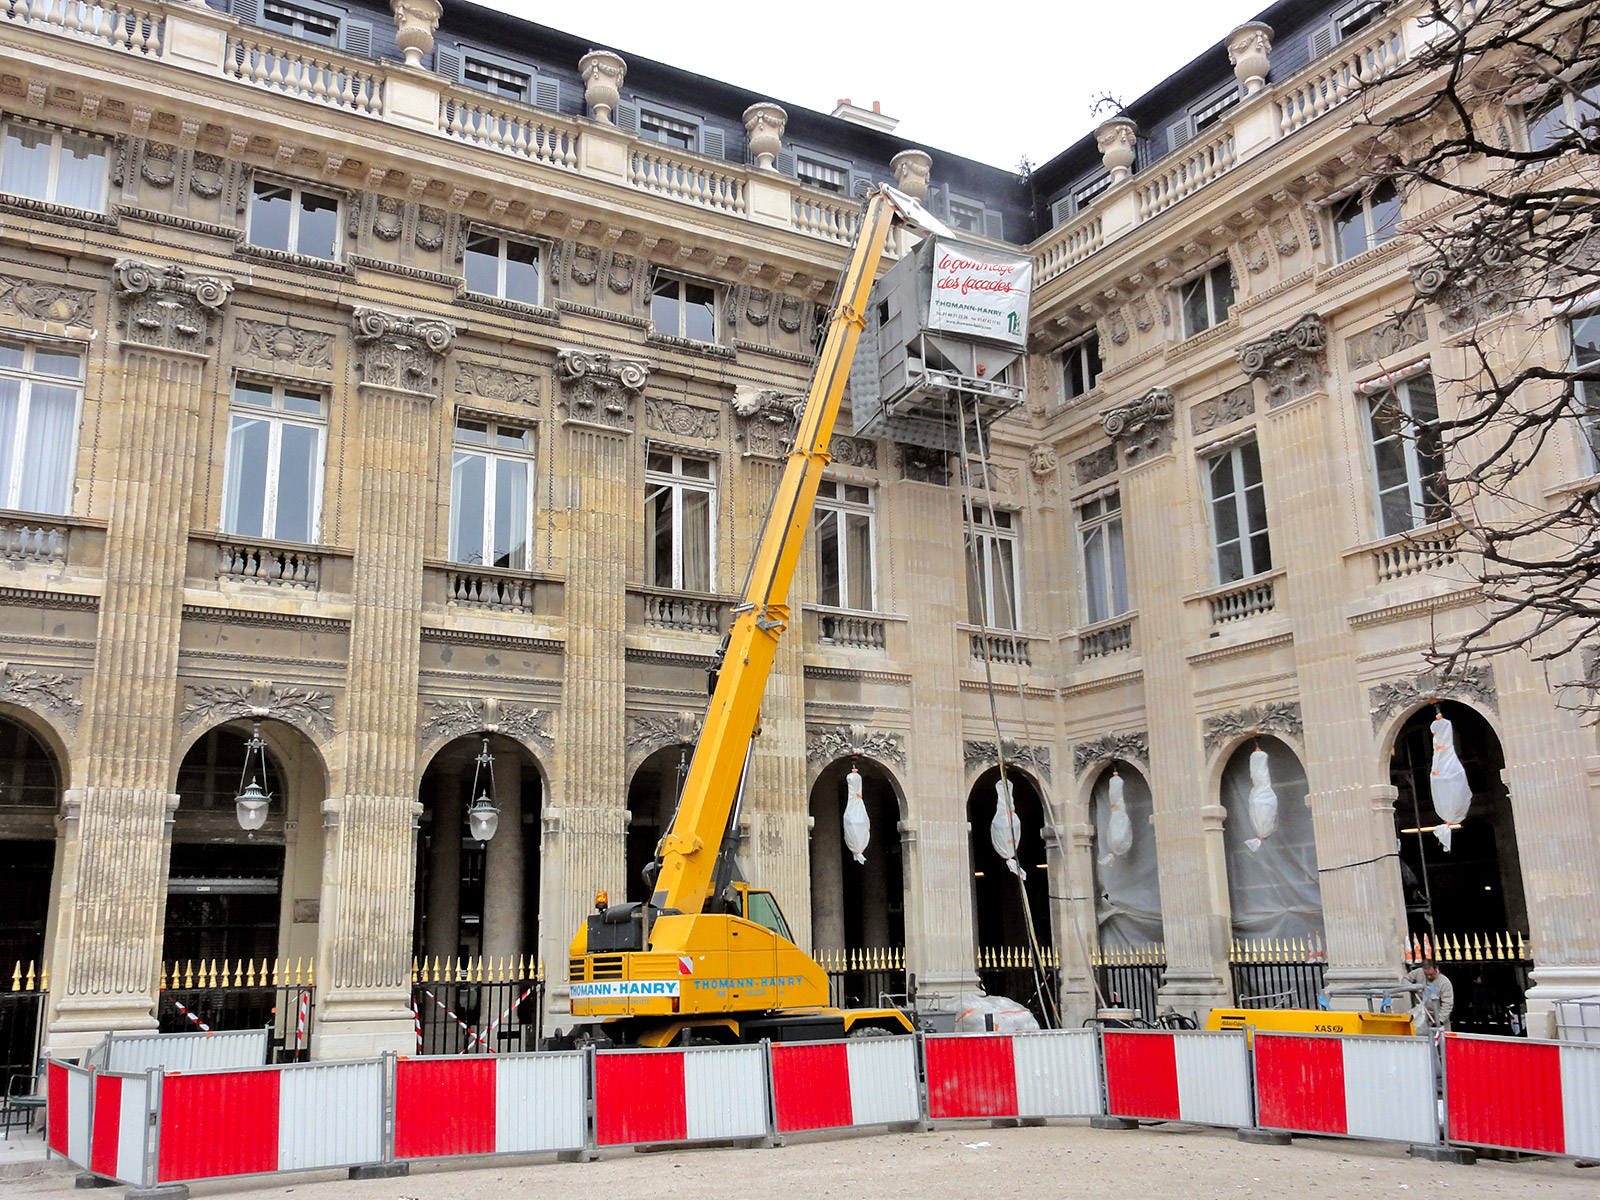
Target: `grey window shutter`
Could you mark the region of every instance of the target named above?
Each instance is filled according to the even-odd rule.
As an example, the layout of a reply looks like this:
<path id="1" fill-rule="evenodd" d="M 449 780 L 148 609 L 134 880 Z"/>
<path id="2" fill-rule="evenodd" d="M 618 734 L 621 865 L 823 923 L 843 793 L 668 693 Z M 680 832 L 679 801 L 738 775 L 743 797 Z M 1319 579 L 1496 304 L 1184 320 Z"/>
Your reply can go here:
<path id="1" fill-rule="evenodd" d="M 983 216 L 983 229 L 985 237 L 993 240 L 1004 241 L 1004 231 L 1003 214 L 991 210 L 985 209 Z"/>
<path id="2" fill-rule="evenodd" d="M 373 28 L 369 22 L 345 19 L 341 24 L 341 41 L 344 49 L 354 54 L 370 57 Z"/>
<path id="3" fill-rule="evenodd" d="M 781 149 L 776 158 L 775 166 L 780 173 L 791 176 L 796 174 L 796 157 L 793 151 Z"/>
<path id="4" fill-rule="evenodd" d="M 1178 149 L 1189 141 L 1193 136 L 1193 127 L 1191 118 L 1186 117 L 1169 125 L 1167 130 L 1168 148 L 1169 152 Z"/>
<path id="5" fill-rule="evenodd" d="M 700 147 L 701 153 L 709 157 L 720 158 L 724 157 L 724 134 L 722 130 L 709 127 L 703 125 L 700 130 Z"/>
<path id="6" fill-rule="evenodd" d="M 561 89 L 559 80 L 540 77 L 534 80 L 535 96 L 535 102 L 538 107 L 559 112 L 561 105 Z"/>
<path id="7" fill-rule="evenodd" d="M 436 45 L 433 57 L 433 71 L 451 83 L 456 83 L 461 81 L 461 56 L 457 47 L 451 46 Z"/>
<path id="8" fill-rule="evenodd" d="M 243 21 L 255 25 L 260 25 L 259 0 L 231 0 L 230 7 L 231 14 Z"/>
<path id="9" fill-rule="evenodd" d="M 1330 52 L 1337 40 L 1336 27 L 1332 22 L 1313 32 L 1310 36 L 1310 54 L 1312 59 L 1318 58 Z"/>
<path id="10" fill-rule="evenodd" d="M 949 215 L 948 209 L 947 194 L 944 188 L 930 188 L 928 195 L 929 207 L 935 216 L 947 220 Z"/>
<path id="11" fill-rule="evenodd" d="M 619 102 L 615 109 L 614 116 L 615 123 L 618 128 L 626 132 L 637 133 L 639 126 L 639 111 L 637 105 L 623 102 Z"/>
<path id="12" fill-rule="evenodd" d="M 1059 225 L 1068 220 L 1072 213 L 1072 201 L 1070 195 L 1054 202 L 1051 206 L 1051 216 L 1052 226 Z"/>
<path id="13" fill-rule="evenodd" d="M 870 173 L 851 170 L 850 175 L 850 194 L 853 199 L 865 199 L 870 193 L 874 184 L 873 178 Z"/>

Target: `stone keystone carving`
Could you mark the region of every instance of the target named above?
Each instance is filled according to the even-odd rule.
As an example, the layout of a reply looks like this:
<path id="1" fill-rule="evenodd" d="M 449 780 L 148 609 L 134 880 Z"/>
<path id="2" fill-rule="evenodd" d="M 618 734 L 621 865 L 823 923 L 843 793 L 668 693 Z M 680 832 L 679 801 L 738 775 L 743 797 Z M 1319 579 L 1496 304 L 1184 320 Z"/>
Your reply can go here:
<path id="1" fill-rule="evenodd" d="M 233 289 L 233 281 L 213 276 L 191 276 L 182 268 L 175 265 L 164 267 L 126 258 L 114 264 L 115 293 L 123 308 L 120 323 L 125 341 L 161 349 L 203 353 L 209 341 L 207 334 L 211 317 L 219 312 Z"/>
<path id="2" fill-rule="evenodd" d="M 631 403 L 645 387 L 652 368 L 648 362 L 614 357 L 608 354 L 569 348 L 557 350 L 557 373 L 569 419 L 597 422 L 626 429 L 631 419 Z"/>
<path id="3" fill-rule="evenodd" d="M 1236 28 L 1227 38 L 1227 51 L 1236 76 L 1248 95 L 1253 95 L 1264 87 L 1270 68 L 1270 53 L 1274 31 L 1270 25 L 1253 21 Z"/>
<path id="4" fill-rule="evenodd" d="M 580 58 L 578 66 L 579 72 L 585 83 L 585 101 L 592 115 L 596 120 L 614 123 L 614 111 L 620 100 L 620 88 L 626 76 L 626 62 L 618 54 L 601 50 L 592 50 Z"/>
<path id="5" fill-rule="evenodd" d="M 434 34 L 440 22 L 442 11 L 440 0 L 391 0 L 391 8 L 396 26 L 396 43 L 403 50 L 406 66 L 420 68 L 422 56 L 434 48 Z"/>
<path id="6" fill-rule="evenodd" d="M 1170 388 L 1156 387 L 1131 403 L 1107 410 L 1101 417 L 1102 428 L 1111 441 L 1124 443 L 1127 462 L 1131 466 L 1166 452 L 1170 448 L 1175 399 Z"/>
<path id="7" fill-rule="evenodd" d="M 882 731 L 870 731 L 863 725 L 843 726 L 814 726 L 807 729 L 806 750 L 808 764 L 825 764 L 854 755 L 859 755 L 903 769 L 907 762 L 902 734 Z"/>
<path id="8" fill-rule="evenodd" d="M 1322 388 L 1326 370 L 1327 328 L 1316 313 L 1307 313 L 1286 329 L 1273 331 L 1267 338 L 1240 346 L 1235 350 L 1240 366 L 1248 377 L 1266 381 L 1268 407 L 1276 407 Z"/>
<path id="9" fill-rule="evenodd" d="M 1010 739 L 1004 739 L 1004 753 L 1008 767 L 1015 766 L 1034 770 L 1047 782 L 1051 776 L 1051 757 L 1049 748 L 1023 744 Z M 969 740 L 964 742 L 963 757 L 965 769 L 970 772 L 996 765 L 999 761 L 993 740 Z"/>
<path id="10" fill-rule="evenodd" d="M 437 372 L 440 358 L 450 349 L 455 333 L 454 325 L 438 320 L 397 316 L 376 309 L 356 308 L 352 317 L 357 353 L 357 370 L 364 385 L 435 395 L 439 385 Z"/>
<path id="11" fill-rule="evenodd" d="M 83 706 L 78 694 L 81 689 L 81 680 L 66 675 L 16 667 L 10 663 L 0 662 L 0 700 L 59 719 L 69 730 L 74 732 Z"/>
<path id="12" fill-rule="evenodd" d="M 750 153 L 755 157 L 757 168 L 763 170 L 773 170 L 776 157 L 781 150 L 787 119 L 787 112 L 776 103 L 762 102 L 749 106 L 743 113 L 743 121 L 747 132 Z"/>
<path id="13" fill-rule="evenodd" d="M 1483 664 L 1448 674 L 1429 671 L 1415 677 L 1377 684 L 1369 692 L 1371 704 L 1370 715 L 1375 730 L 1395 712 L 1416 707 L 1440 699 L 1461 699 L 1474 701 L 1498 712 L 1498 695 L 1491 665 Z"/>
<path id="14" fill-rule="evenodd" d="M 1080 776 L 1097 763 L 1115 760 L 1123 760 L 1149 767 L 1149 737 L 1147 731 L 1137 731 L 1125 734 L 1106 734 L 1095 740 L 1075 744 L 1073 748 L 1074 774 Z"/>
<path id="15" fill-rule="evenodd" d="M 681 745 L 693 746 L 699 737 L 702 721 L 702 713 L 686 710 L 669 715 L 629 716 L 628 752 L 646 756 L 666 747 Z"/>
<path id="16" fill-rule="evenodd" d="M 896 188 L 918 200 L 926 199 L 931 173 L 932 157 L 920 150 L 908 149 L 895 154 L 889 163 L 894 174 Z"/>
<path id="17" fill-rule="evenodd" d="M 486 697 L 481 699 L 433 700 L 426 704 L 430 715 L 419 724 L 419 740 L 426 745 L 449 740 L 475 732 L 500 733 L 526 744 L 530 743 L 547 752 L 554 748 L 554 738 L 548 731 L 549 712 L 545 710 Z"/>
<path id="18" fill-rule="evenodd" d="M 1095 129 L 1096 144 L 1101 154 L 1103 164 L 1110 174 L 1113 186 L 1127 179 L 1136 160 L 1137 124 L 1131 118 L 1120 116 L 1108 119 Z"/>
<path id="19" fill-rule="evenodd" d="M 1210 754 L 1219 746 L 1237 738 L 1254 734 L 1283 734 L 1298 738 L 1304 732 L 1299 702 L 1268 702 L 1204 718 L 1202 734 L 1205 753 Z"/>
<path id="20" fill-rule="evenodd" d="M 180 714 L 180 725 L 187 732 L 203 725 L 207 726 L 238 718 L 275 719 L 309 730 L 319 737 L 327 738 L 334 730 L 332 694 L 325 691 L 281 685 L 262 679 L 243 684 L 190 685 L 185 688 L 187 700 Z"/>

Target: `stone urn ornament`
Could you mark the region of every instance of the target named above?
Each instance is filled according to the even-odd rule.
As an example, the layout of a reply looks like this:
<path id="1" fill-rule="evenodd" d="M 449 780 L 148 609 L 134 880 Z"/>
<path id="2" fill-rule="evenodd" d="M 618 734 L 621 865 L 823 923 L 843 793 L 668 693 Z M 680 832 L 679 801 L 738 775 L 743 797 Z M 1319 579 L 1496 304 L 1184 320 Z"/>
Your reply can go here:
<path id="1" fill-rule="evenodd" d="M 1128 178 L 1136 160 L 1137 124 L 1131 118 L 1118 116 L 1101 123 L 1095 130 L 1096 143 L 1101 155 L 1103 164 L 1111 176 L 1111 183 L 1115 185 Z"/>
<path id="2" fill-rule="evenodd" d="M 1245 90 L 1246 95 L 1254 95 L 1265 86 L 1270 67 L 1270 55 L 1273 33 L 1272 27 L 1262 22 L 1249 22 L 1237 28 L 1228 36 L 1227 49 L 1236 77 Z"/>
<path id="3" fill-rule="evenodd" d="M 435 40 L 434 36 L 442 16 L 441 0 L 391 0 L 391 8 L 396 27 L 396 42 L 404 55 L 405 64 L 409 67 L 420 67 L 423 56 L 434 48 Z"/>
<path id="4" fill-rule="evenodd" d="M 932 163 L 931 156 L 921 150 L 907 149 L 895 154 L 889 163 L 895 178 L 895 188 L 919 201 L 925 200 L 928 192 Z"/>
<path id="5" fill-rule="evenodd" d="M 626 62 L 617 53 L 601 50 L 591 50 L 579 60 L 579 72 L 585 83 L 585 102 L 593 118 L 598 121 L 613 123 L 615 110 L 620 101 L 620 88 L 626 76 Z"/>
<path id="6" fill-rule="evenodd" d="M 747 133 L 750 152 L 758 169 L 769 171 L 775 170 L 775 161 L 782 148 L 782 139 L 786 128 L 787 114 L 783 108 L 773 102 L 761 102 L 750 106 L 743 112 L 743 120 Z"/>

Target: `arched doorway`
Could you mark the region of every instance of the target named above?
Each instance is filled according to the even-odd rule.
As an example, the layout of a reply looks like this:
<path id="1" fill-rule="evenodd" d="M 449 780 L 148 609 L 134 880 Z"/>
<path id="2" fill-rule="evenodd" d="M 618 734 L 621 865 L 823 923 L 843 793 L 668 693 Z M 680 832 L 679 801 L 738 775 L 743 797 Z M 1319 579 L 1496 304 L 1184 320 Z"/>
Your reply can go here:
<path id="1" fill-rule="evenodd" d="M 628 801 L 629 819 L 626 832 L 625 856 L 626 870 L 626 898 L 631 901 L 650 900 L 650 889 L 644 880 L 644 869 L 653 861 L 658 844 L 672 821 L 694 752 L 693 745 L 683 743 L 662 748 L 652 753 L 636 770 L 629 784 Z"/>
<path id="2" fill-rule="evenodd" d="M 905 888 L 899 825 L 902 811 L 897 781 L 876 761 L 857 757 L 839 759 L 823 768 L 812 787 L 809 800 L 811 823 L 809 851 L 813 953 L 828 971 L 833 1002 L 846 1005 L 878 1004 L 883 994 L 904 994 Z M 859 772 L 870 832 L 862 863 L 857 863 L 842 836 L 847 780 L 852 767 Z"/>
<path id="3" fill-rule="evenodd" d="M 1164 936 L 1156 838 L 1152 824 L 1153 800 L 1146 778 L 1134 765 L 1121 760 L 1108 763 L 1094 782 L 1090 798 L 1092 837 L 1091 849 L 1097 943 L 1094 965 L 1100 1000 L 1109 1006 L 1133 1008 L 1153 1023 L 1165 965 Z M 1112 779 L 1121 781 L 1123 808 L 1129 821 L 1130 844 L 1123 852 L 1112 854 Z"/>
<path id="4" fill-rule="evenodd" d="M 1223 830 L 1233 939 L 1239 951 L 1232 966 L 1236 1001 L 1250 1007 L 1316 1007 L 1324 976 L 1323 920 L 1316 844 L 1305 770 L 1294 750 L 1275 737 L 1253 736 L 1233 750 L 1222 771 L 1219 791 L 1226 814 Z M 1257 838 L 1250 811 L 1251 757 L 1257 749 L 1265 753 L 1271 788 L 1277 799 L 1277 827 L 1253 849 L 1249 843 Z"/>
<path id="5" fill-rule="evenodd" d="M 275 1051 L 282 1058 L 304 1057 L 309 1051 L 311 983 L 318 938 L 323 848 L 321 806 L 326 796 L 326 772 L 319 752 L 303 733 L 282 722 L 238 720 L 204 731 L 181 759 L 176 783 L 179 801 L 172 832 L 162 944 L 161 997 L 157 1017 L 163 1031 L 193 1030 L 200 1021 L 214 1029 L 272 1026 Z M 240 824 L 235 798 L 252 782 L 270 799 L 259 829 L 247 831 Z M 307 1010 L 304 1026 L 296 1024 L 297 1009 L 303 1000 Z"/>
<path id="6" fill-rule="evenodd" d="M 56 846 L 55 822 L 65 775 L 56 757 L 40 737 L 21 722 L 0 715 L 0 1047 L 0 1072 L 8 1081 L 13 1074 L 32 1073 L 38 1057 L 42 1010 L 45 998 L 43 986 L 52 903 Z"/>
<path id="7" fill-rule="evenodd" d="M 1528 934 L 1528 920 L 1511 797 L 1503 781 L 1504 753 L 1499 738 L 1485 717 L 1468 705 L 1446 700 L 1420 708 L 1397 731 L 1390 759 L 1390 778 L 1397 791 L 1395 815 L 1409 932 L 1433 947 L 1457 994 L 1451 1027 L 1459 1031 L 1507 1033 L 1519 1028 L 1527 981 L 1525 964 L 1513 959 L 1485 959 L 1452 949 L 1466 939 Z M 1456 749 L 1473 795 L 1467 816 L 1451 832 L 1451 849 L 1446 853 L 1435 832 L 1440 820 L 1433 807 L 1430 785 L 1433 748 L 1431 725 L 1438 714 L 1452 722 Z"/>
<path id="8" fill-rule="evenodd" d="M 1035 981 L 1030 941 L 1023 901 L 1025 889 L 1035 937 L 1047 964 L 1053 956 L 1048 864 L 1044 836 L 1044 804 L 1037 783 L 1025 772 L 1008 765 L 1005 775 L 1012 786 L 1013 806 L 1021 825 L 1017 863 L 1026 876 L 1021 885 L 991 844 L 990 828 L 996 812 L 1000 771 L 997 765 L 980 775 L 970 791 L 967 807 L 970 832 L 969 851 L 972 875 L 974 926 L 980 980 L 989 994 L 1002 994 L 1032 1007 L 1041 1018 L 1045 1017 Z M 1053 979 L 1045 979 L 1046 990 L 1053 990 Z"/>

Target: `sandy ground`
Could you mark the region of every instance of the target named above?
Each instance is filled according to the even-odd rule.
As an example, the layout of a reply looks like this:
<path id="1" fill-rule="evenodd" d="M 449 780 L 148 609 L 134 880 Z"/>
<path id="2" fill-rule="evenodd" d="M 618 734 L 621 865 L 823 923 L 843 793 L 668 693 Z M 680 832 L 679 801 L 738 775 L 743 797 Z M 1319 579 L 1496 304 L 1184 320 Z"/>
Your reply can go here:
<path id="1" fill-rule="evenodd" d="M 1079 1196 L 1131 1200 L 1162 1197 L 1286 1200 L 1354 1200 L 1366 1197 L 1527 1197 L 1593 1200 L 1600 1191 L 1600 1170 L 1579 1170 L 1568 1160 L 1485 1162 L 1469 1167 L 1411 1160 L 1400 1145 L 1299 1138 L 1291 1148 L 1241 1145 L 1230 1132 L 1169 1125 L 1124 1132 L 1096 1131 L 1075 1123 L 1036 1128 L 992 1129 L 982 1125 L 923 1134 L 855 1136 L 844 1140 L 797 1140 L 771 1150 L 705 1150 L 649 1153 L 615 1152 L 588 1164 L 557 1164 L 534 1160 L 418 1168 L 409 1178 L 355 1182 L 327 1174 L 266 1185 L 249 1181 L 192 1185 L 192 1195 L 256 1200 L 294 1196 L 296 1200 L 483 1200 L 512 1194 L 522 1200 L 578 1200 L 579 1196 L 628 1197 L 842 1200 L 1012 1200 Z M 21 1200 L 74 1195 L 72 1176 L 56 1171 L 0 1181 L 0 1196 Z"/>

